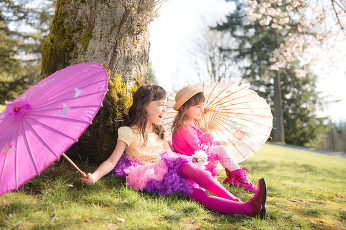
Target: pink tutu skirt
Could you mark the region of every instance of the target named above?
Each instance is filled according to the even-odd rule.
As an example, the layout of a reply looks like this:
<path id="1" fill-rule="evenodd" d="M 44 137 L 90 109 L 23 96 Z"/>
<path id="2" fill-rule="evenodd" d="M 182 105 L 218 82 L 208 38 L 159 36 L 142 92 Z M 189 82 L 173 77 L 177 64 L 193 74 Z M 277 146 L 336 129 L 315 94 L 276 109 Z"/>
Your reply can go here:
<path id="1" fill-rule="evenodd" d="M 183 156 L 176 158 L 170 156 L 166 151 L 160 154 L 160 159 L 155 163 L 139 163 L 136 159 L 132 158 L 125 153 L 121 158 L 112 172 L 114 176 L 126 176 L 126 184 L 136 190 L 143 190 L 156 193 L 162 196 L 175 193 L 179 193 L 185 196 L 189 196 L 192 192 L 194 185 L 194 183 L 185 179 L 180 175 L 179 168 L 182 163 L 188 163 L 190 160 Z"/>

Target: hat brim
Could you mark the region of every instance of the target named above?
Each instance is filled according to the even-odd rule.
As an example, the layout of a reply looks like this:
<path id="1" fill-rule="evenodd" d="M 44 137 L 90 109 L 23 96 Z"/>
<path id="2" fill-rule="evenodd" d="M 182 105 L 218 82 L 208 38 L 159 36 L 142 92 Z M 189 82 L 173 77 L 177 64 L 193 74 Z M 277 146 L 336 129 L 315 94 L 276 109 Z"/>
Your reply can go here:
<path id="1" fill-rule="evenodd" d="M 174 110 L 178 111 L 180 107 L 195 95 L 204 91 L 203 90 L 202 88 L 199 89 L 197 89 L 184 96 L 177 101 L 173 107 Z"/>
<path id="2" fill-rule="evenodd" d="M 174 110 L 178 111 L 179 109 L 182 105 L 178 105 L 177 102 L 173 107 Z"/>

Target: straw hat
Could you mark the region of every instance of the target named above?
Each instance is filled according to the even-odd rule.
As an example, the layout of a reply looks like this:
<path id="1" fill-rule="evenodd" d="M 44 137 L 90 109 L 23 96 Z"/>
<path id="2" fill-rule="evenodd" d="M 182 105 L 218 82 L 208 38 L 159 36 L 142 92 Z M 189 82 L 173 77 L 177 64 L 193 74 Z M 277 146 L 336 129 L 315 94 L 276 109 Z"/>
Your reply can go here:
<path id="1" fill-rule="evenodd" d="M 176 103 L 175 104 L 173 107 L 174 110 L 178 111 L 179 109 L 185 102 L 198 93 L 203 92 L 203 88 L 199 85 L 194 85 L 190 86 L 190 85 L 181 89 L 176 93 L 175 100 Z"/>

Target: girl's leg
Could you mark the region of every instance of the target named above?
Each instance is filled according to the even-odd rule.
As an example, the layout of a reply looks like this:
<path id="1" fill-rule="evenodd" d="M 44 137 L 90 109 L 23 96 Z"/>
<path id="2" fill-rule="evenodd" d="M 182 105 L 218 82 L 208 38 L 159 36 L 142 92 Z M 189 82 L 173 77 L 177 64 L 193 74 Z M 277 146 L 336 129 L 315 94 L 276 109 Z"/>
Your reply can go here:
<path id="1" fill-rule="evenodd" d="M 253 207 L 251 203 L 252 202 L 243 202 L 235 201 L 215 196 L 208 195 L 206 192 L 199 188 L 194 188 L 193 192 L 190 196 L 190 197 L 206 207 L 207 208 L 220 213 L 229 214 L 238 214 L 251 215 L 253 211 Z"/>
<path id="2" fill-rule="evenodd" d="M 203 190 L 199 188 L 195 188 L 190 196 L 190 197 L 203 205 L 209 209 L 222 213 L 227 214 L 242 214 L 256 216 L 260 216 L 261 219 L 265 219 L 266 211 L 265 205 L 266 201 L 266 186 L 265 181 L 263 178 L 258 181 L 258 189 L 255 195 L 251 198 L 249 202 L 239 202 L 226 199 L 219 197 L 213 196 L 206 194 Z"/>
<path id="3" fill-rule="evenodd" d="M 179 171 L 181 175 L 184 179 L 191 179 L 197 183 L 197 184 L 215 194 L 223 198 L 228 199 L 239 201 L 239 199 L 237 198 L 219 183 L 218 181 L 205 171 L 197 166 L 193 164 L 189 163 L 182 163 L 179 168 Z"/>
<path id="4" fill-rule="evenodd" d="M 215 146 L 210 149 L 209 152 L 217 153 L 218 154 L 220 159 L 219 160 L 222 166 L 225 168 L 227 177 L 224 181 L 224 183 L 228 183 L 228 184 L 240 186 L 249 191 L 256 192 L 257 188 L 248 178 L 246 174 L 249 170 L 244 167 L 245 168 L 241 168 L 238 164 L 234 162 L 232 158 L 229 157 L 227 151 L 225 147 L 221 145 L 217 146 Z"/>
<path id="5" fill-rule="evenodd" d="M 233 171 L 239 169 L 240 169 L 240 167 L 237 163 L 233 161 L 233 159 L 229 156 L 225 147 L 221 145 L 217 145 L 219 146 L 215 146 L 211 148 L 210 148 L 208 152 L 217 153 L 219 157 L 219 161 L 223 167 L 229 169 L 227 170 Z"/>

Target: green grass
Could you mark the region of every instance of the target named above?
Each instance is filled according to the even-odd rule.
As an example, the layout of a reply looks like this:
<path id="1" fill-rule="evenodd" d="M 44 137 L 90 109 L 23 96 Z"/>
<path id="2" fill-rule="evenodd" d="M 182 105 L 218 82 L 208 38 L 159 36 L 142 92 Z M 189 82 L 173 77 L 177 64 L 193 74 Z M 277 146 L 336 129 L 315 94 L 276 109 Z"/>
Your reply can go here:
<path id="1" fill-rule="evenodd" d="M 0 197 L 0 229 L 112 229 L 116 228 L 123 229 L 257 229 L 341 229 L 346 228 L 346 204 L 345 200 L 346 182 L 346 159 L 329 156 L 272 145 L 265 145 L 258 154 L 252 157 L 243 164 L 252 170 L 250 177 L 253 181 L 265 176 L 268 188 L 267 211 L 267 220 L 263 221 L 258 219 L 245 216 L 222 215 L 208 210 L 191 200 L 187 200 L 177 195 L 162 197 L 144 192 L 137 192 L 125 186 L 125 182 L 123 178 L 104 177 L 95 185 L 91 187 L 84 186 L 79 183 L 79 176 L 62 160 L 47 169 L 38 177 L 34 178 L 16 192 L 8 193 Z M 228 189 L 239 197 L 246 202 L 252 195 L 239 188 Z M 225 175 L 222 169 L 217 179 L 221 182 Z"/>
<path id="2" fill-rule="evenodd" d="M 5 105 L 1 105 L 0 103 L 0 112 L 1 112 L 7 107 Z"/>

